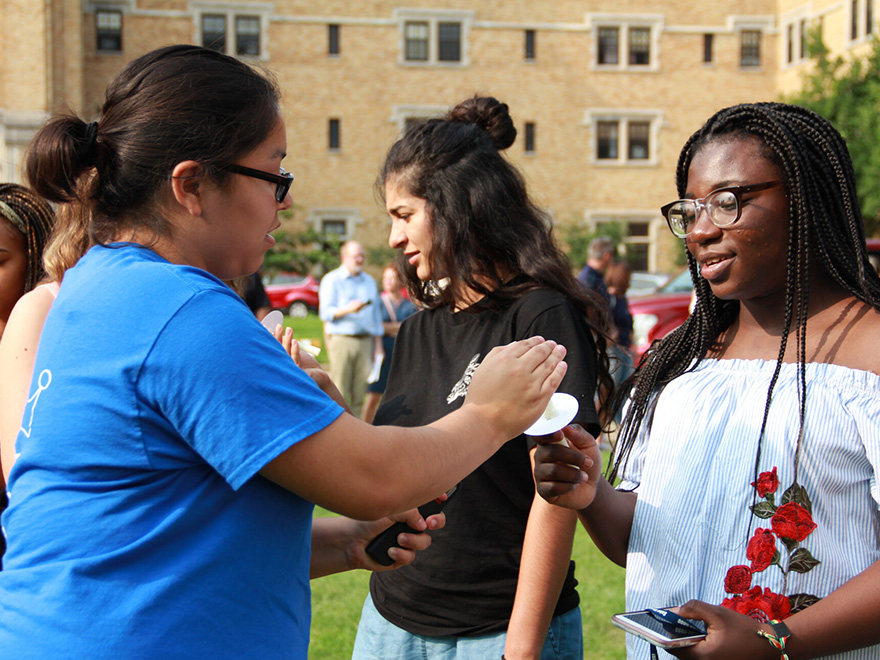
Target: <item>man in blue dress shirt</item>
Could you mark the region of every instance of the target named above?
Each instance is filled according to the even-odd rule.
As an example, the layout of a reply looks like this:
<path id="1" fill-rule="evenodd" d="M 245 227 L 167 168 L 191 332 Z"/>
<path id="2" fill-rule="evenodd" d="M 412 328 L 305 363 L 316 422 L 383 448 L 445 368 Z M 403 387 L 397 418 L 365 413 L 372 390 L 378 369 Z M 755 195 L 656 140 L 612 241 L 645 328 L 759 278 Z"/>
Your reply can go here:
<path id="1" fill-rule="evenodd" d="M 329 375 L 349 404 L 354 414 L 359 417 L 366 394 L 367 380 L 373 361 L 384 357 L 382 342 L 383 330 L 379 305 L 380 301 L 376 282 L 371 276 L 363 271 L 364 255 L 363 247 L 358 242 L 348 241 L 341 246 L 341 266 L 325 275 L 321 282 L 319 291 L 320 305 L 319 316 L 323 320 L 329 360 Z"/>

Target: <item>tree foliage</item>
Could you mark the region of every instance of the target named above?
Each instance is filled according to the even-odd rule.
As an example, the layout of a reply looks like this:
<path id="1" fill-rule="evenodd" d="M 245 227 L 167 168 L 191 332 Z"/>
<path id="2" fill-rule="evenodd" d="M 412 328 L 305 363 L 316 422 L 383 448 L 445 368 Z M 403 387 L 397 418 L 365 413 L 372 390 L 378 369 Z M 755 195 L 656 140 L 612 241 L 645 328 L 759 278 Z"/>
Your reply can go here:
<path id="1" fill-rule="evenodd" d="M 341 243 L 340 237 L 333 233 L 321 233 L 311 229 L 295 233 L 291 233 L 279 230 L 273 233 L 276 243 L 265 255 L 263 266 L 263 273 L 269 275 L 282 271 L 312 274 L 319 279 L 327 272 L 339 266 L 340 262 L 339 251 Z"/>
<path id="2" fill-rule="evenodd" d="M 822 41 L 820 31 L 814 30 L 808 39 L 808 51 L 813 62 L 812 70 L 804 75 L 802 91 L 785 100 L 812 110 L 829 120 L 846 140 L 852 159 L 857 181 L 859 198 L 867 236 L 875 235 L 880 229 L 880 39 L 875 37 L 868 53 L 862 56 L 845 59 L 841 56 L 831 58 L 827 48 Z"/>

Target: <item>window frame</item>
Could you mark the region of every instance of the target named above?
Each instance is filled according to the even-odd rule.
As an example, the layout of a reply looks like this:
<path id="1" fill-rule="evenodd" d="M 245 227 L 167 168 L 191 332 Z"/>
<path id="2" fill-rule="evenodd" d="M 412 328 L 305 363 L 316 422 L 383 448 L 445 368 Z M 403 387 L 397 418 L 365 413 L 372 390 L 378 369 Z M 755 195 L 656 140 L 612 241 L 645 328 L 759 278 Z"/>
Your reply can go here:
<path id="1" fill-rule="evenodd" d="M 703 33 L 703 55 L 702 64 L 714 64 L 715 46 L 715 33 Z"/>
<path id="2" fill-rule="evenodd" d="M 95 28 L 96 32 L 95 49 L 97 53 L 112 53 L 114 54 L 123 52 L 123 35 L 124 13 L 120 7 L 108 7 L 100 6 L 95 9 Z M 113 15 L 118 17 L 118 28 L 112 30 L 102 29 L 100 25 L 102 15 Z M 114 48 L 101 48 L 102 37 L 106 37 L 108 33 L 114 36 L 118 47 Z"/>
<path id="3" fill-rule="evenodd" d="M 470 62 L 469 47 L 469 39 L 474 17 L 474 11 L 442 10 L 429 10 L 394 8 L 393 14 L 398 26 L 398 64 L 402 66 L 427 67 L 450 67 L 457 68 L 469 66 Z M 426 24 L 425 57 L 419 58 L 410 57 L 415 40 L 409 35 L 409 26 Z M 447 47 L 455 40 L 449 41 L 440 38 L 442 30 L 453 26 L 457 28 L 457 41 L 458 59 L 449 57 L 443 46 Z"/>
<path id="4" fill-rule="evenodd" d="M 524 153 L 529 154 L 536 154 L 536 123 L 532 121 L 526 121 L 524 125 L 523 135 L 524 139 Z"/>
<path id="5" fill-rule="evenodd" d="M 526 29 L 524 32 L 524 57 L 525 61 L 530 62 L 536 61 L 536 56 L 537 34 L 535 29 Z"/>
<path id="6" fill-rule="evenodd" d="M 340 239 L 345 240 L 351 239 L 354 235 L 356 227 L 364 222 L 363 218 L 358 209 L 353 208 L 335 207 L 314 207 L 309 210 L 306 222 L 310 226 L 317 232 L 322 232 L 324 227 L 324 222 L 334 222 L 341 221 L 345 223 L 345 233 L 339 235 Z"/>
<path id="7" fill-rule="evenodd" d="M 660 37 L 664 28 L 665 16 L 657 14 L 639 15 L 597 13 L 587 15 L 586 24 L 592 35 L 591 45 L 590 68 L 596 71 L 660 71 Z M 632 63 L 635 42 L 632 35 L 645 30 L 649 33 L 644 46 L 647 53 L 647 63 Z M 617 30 L 617 40 L 616 57 L 606 57 L 611 54 L 610 47 L 603 37 L 607 38 L 613 30 Z"/>
<path id="8" fill-rule="evenodd" d="M 583 123 L 590 129 L 590 164 L 597 167 L 655 167 L 659 165 L 660 140 L 660 130 L 663 124 L 663 111 L 658 109 L 597 109 L 587 109 Z M 645 158 L 632 156 L 632 127 L 647 123 L 647 154 Z M 601 146 L 602 133 L 610 131 L 613 125 L 616 130 L 614 134 L 614 144 L 605 149 Z"/>
<path id="9" fill-rule="evenodd" d="M 739 59 L 739 66 L 741 70 L 755 70 L 763 67 L 762 54 L 762 43 L 764 32 L 761 28 L 754 27 L 739 29 L 740 54 Z M 755 43 L 746 43 L 746 35 L 757 35 Z M 754 54 L 747 54 L 747 49 L 754 50 Z M 747 58 L 754 57 L 754 62 L 747 60 Z"/>
<path id="10" fill-rule="evenodd" d="M 328 24 L 328 56 L 332 57 L 341 56 L 341 28 L 340 24 L 332 24 Z"/>
<path id="11" fill-rule="evenodd" d="M 337 117 L 328 118 L 328 150 L 332 152 L 337 152 L 341 151 L 341 119 Z"/>
<path id="12" fill-rule="evenodd" d="M 627 234 L 621 238 L 625 246 L 639 246 L 640 251 L 644 250 L 647 256 L 647 271 L 652 272 L 657 270 L 658 246 L 661 242 L 661 238 L 668 230 L 665 221 L 656 209 L 619 209 L 589 209 L 584 212 L 584 223 L 591 233 L 597 233 L 603 224 L 626 224 Z M 633 225 L 646 225 L 647 230 L 644 235 L 628 233 Z"/>
<path id="13" fill-rule="evenodd" d="M 225 16 L 225 28 L 224 53 L 233 57 L 246 60 L 260 60 L 265 61 L 269 59 L 269 26 L 272 13 L 272 5 L 260 2 L 251 4 L 238 2 L 232 3 L 196 1 L 190 3 L 194 24 L 194 32 L 193 43 L 204 44 L 203 16 Z M 241 37 L 244 33 L 239 31 L 239 19 L 256 19 L 258 30 L 256 37 L 258 54 L 239 53 Z"/>

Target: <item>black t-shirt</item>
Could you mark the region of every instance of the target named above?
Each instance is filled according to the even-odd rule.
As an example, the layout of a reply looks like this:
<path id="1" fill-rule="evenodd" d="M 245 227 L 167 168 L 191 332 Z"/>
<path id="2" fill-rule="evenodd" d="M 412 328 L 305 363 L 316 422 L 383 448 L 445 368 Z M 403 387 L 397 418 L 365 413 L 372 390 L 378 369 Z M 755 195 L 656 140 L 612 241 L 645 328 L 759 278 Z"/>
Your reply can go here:
<path id="1" fill-rule="evenodd" d="M 513 605 L 525 529 L 534 494 L 528 439 L 523 434 L 507 442 L 495 455 L 462 481 L 456 494 L 446 508 L 447 527 L 432 533 L 432 547 L 420 553 L 412 564 L 393 571 L 371 575 L 371 595 L 378 610 L 388 621 L 410 632 L 430 636 L 466 636 L 506 630 Z M 404 321 L 396 341 L 389 381 L 374 423 L 411 427 L 431 423 L 461 406 L 473 371 L 493 347 L 537 335 L 557 341 L 567 347 L 568 370 L 559 390 L 576 396 L 580 405 L 577 421 L 591 432 L 598 433 L 598 420 L 593 399 L 596 381 L 596 349 L 589 330 L 572 304 L 557 291 L 541 289 L 530 291 L 501 310 L 464 311 L 453 314 L 449 309 L 425 310 Z M 554 614 L 563 614 L 579 603 L 572 561 Z"/>

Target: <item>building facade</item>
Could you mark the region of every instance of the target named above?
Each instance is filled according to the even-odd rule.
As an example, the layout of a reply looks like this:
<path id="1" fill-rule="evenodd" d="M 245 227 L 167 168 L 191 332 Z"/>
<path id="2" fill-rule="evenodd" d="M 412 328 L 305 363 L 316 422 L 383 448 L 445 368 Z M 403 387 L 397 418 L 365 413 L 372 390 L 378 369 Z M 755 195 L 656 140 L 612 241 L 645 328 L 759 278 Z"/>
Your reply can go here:
<path id="1" fill-rule="evenodd" d="M 156 47 L 174 43 L 194 43 L 216 48 L 273 71 L 283 91 L 289 147 L 285 167 L 297 175 L 292 192 L 297 209 L 287 228 L 313 227 L 378 247 L 387 240 L 387 220 L 374 195 L 373 184 L 385 152 L 409 122 L 439 114 L 474 93 L 493 95 L 509 105 L 520 135 L 507 154 L 524 172 L 535 200 L 549 210 L 557 226 L 593 229 L 606 222 L 625 223 L 629 253 L 643 270 L 670 271 L 681 258 L 681 245 L 670 236 L 658 208 L 675 197 L 674 168 L 681 145 L 714 111 L 737 102 L 771 100 L 796 90 L 807 64 L 804 42 L 809 28 L 820 25 L 826 42 L 835 53 L 866 48 L 878 25 L 873 0 L 703 0 L 629 0 L 623 3 L 598 0 L 287 0 L 265 1 L 149 0 L 1 0 L 0 15 L 0 180 L 19 180 L 22 153 L 34 131 L 50 113 L 71 109 L 86 116 L 97 114 L 106 82 L 128 61 Z"/>

